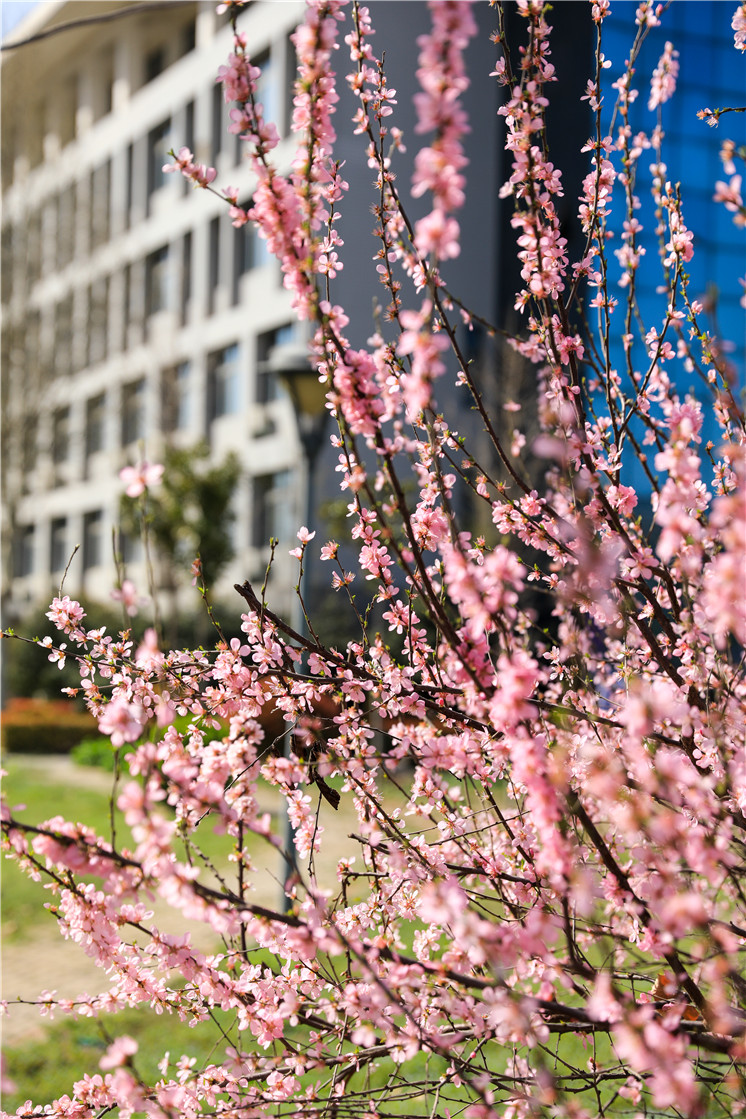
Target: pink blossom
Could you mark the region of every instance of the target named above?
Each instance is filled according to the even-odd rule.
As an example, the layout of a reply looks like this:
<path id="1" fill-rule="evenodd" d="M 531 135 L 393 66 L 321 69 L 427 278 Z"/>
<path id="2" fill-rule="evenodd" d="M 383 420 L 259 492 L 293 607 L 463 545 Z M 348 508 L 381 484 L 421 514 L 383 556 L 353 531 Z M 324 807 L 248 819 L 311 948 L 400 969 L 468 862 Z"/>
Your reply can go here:
<path id="1" fill-rule="evenodd" d="M 421 255 L 425 256 L 432 254 L 437 258 L 443 260 L 453 258 L 459 255 L 460 249 L 459 237 L 460 231 L 458 222 L 453 218 L 448 218 L 442 210 L 436 208 L 428 215 L 415 224 L 415 241 L 417 248 Z"/>
<path id="2" fill-rule="evenodd" d="M 735 33 L 734 38 L 734 44 L 736 48 L 741 51 L 746 51 L 746 4 L 741 3 L 738 7 L 733 16 L 731 26 Z"/>
<path id="3" fill-rule="evenodd" d="M 728 183 L 716 181 L 716 190 L 713 200 L 724 203 L 726 209 L 736 214 L 733 220 L 736 225 L 740 227 L 746 225 L 746 210 L 741 192 L 742 179 L 741 175 L 733 175 Z"/>
<path id="4" fill-rule="evenodd" d="M 98 725 L 100 733 L 111 738 L 112 746 L 118 747 L 126 743 L 137 741 L 141 735 L 147 720 L 147 716 L 141 705 L 130 702 L 123 696 L 115 696 L 107 705 L 99 720 Z"/>
<path id="5" fill-rule="evenodd" d="M 79 603 L 66 596 L 61 598 L 57 597 L 53 600 L 49 611 L 45 614 L 58 628 L 68 632 L 75 628 L 86 615 Z"/>
<path id="6" fill-rule="evenodd" d="M 164 466 L 159 464 L 150 464 L 143 461 L 139 466 L 135 467 L 126 466 L 120 470 L 119 477 L 126 484 L 125 492 L 129 497 L 134 498 L 138 497 L 146 491 L 146 489 L 159 483 L 164 472 Z"/>
<path id="7" fill-rule="evenodd" d="M 671 42 L 666 42 L 664 51 L 653 74 L 650 97 L 648 103 L 648 107 L 651 111 L 669 100 L 674 94 L 679 70 L 678 53 Z"/>
<path id="8" fill-rule="evenodd" d="M 81 1077 L 55 1102 L 21 1105 L 21 1115 L 240 1115 L 407 1114 L 413 1107 L 493 1119 L 551 1112 L 558 1119 L 583 1119 L 615 1094 L 636 1113 L 737 1114 L 743 1088 L 733 1070 L 746 1059 L 739 975 L 744 970 L 743 821 L 745 811 L 746 451 L 737 372 L 690 284 L 688 262 L 698 251 L 686 222 L 687 186 L 669 182 L 662 127 L 636 132 L 630 110 L 646 79 L 638 42 L 667 17 L 663 4 L 639 4 L 628 63 L 611 87 L 603 55 L 579 81 L 591 105 L 610 109 L 578 156 L 589 159 L 579 201 L 581 244 L 566 243 L 559 162 L 551 151 L 554 75 L 550 8 L 539 0 L 516 0 L 509 52 L 496 63 L 509 164 L 501 190 L 516 236 L 518 321 L 494 329 L 437 271 L 441 261 L 478 259 L 454 215 L 466 197 L 465 50 L 478 7 L 435 1 L 418 47 L 414 190 L 427 204 L 412 218 L 399 160 L 398 104 L 367 8 L 313 0 L 294 38 L 298 64 L 292 104 L 298 147 L 274 166 L 279 134 L 257 101 L 260 73 L 246 51 L 262 16 L 250 7 L 220 75 L 255 193 L 250 218 L 229 186 L 221 194 L 233 222 L 254 221 L 279 261 L 289 303 L 312 330 L 312 353 L 338 426 L 333 439 L 348 531 L 319 549 L 341 594 L 326 625 L 312 594 L 303 599 L 309 625 L 299 634 L 279 558 L 263 584 L 241 584 L 240 635 L 218 628 L 204 648 L 162 649 L 153 629 L 140 641 L 86 626 L 80 604 L 60 594 L 48 612 L 65 641 L 41 640 L 42 654 L 79 671 L 76 695 L 117 750 L 116 813 L 98 829 L 2 804 L 3 852 L 38 881 L 60 933 L 102 970 L 96 994 L 31 993 L 43 1015 L 105 1016 L 130 1007 L 190 1023 L 209 1056 L 164 1052 L 153 1075 L 128 1037 L 112 1043 L 97 1073 Z M 354 133 L 373 182 L 374 277 L 385 293 L 375 322 L 353 321 L 328 290 L 346 257 L 339 226 L 344 184 L 336 127 Z M 351 122 L 338 125 L 336 75 L 342 37 L 350 55 Z M 677 56 L 668 45 L 652 80 L 654 110 L 673 94 Z M 208 178 L 185 148 L 175 160 L 199 186 Z M 140 495 L 152 482 L 144 464 L 123 481 Z M 316 534 L 302 526 L 292 553 L 302 561 Z M 651 196 L 642 197 L 640 159 L 652 156 Z M 718 200 L 735 206 L 741 182 L 718 185 Z M 610 6 L 597 0 L 590 15 L 600 25 Z M 738 152 L 723 146 L 726 177 Z"/>
<path id="9" fill-rule="evenodd" d="M 154 628 L 148 627 L 145 631 L 141 644 L 137 647 L 135 655 L 135 663 L 140 666 L 149 670 L 153 670 L 159 667 L 163 662 L 164 657 L 162 653 L 159 649 L 157 633 Z"/>
<path id="10" fill-rule="evenodd" d="M 129 1058 L 137 1052 L 139 1047 L 137 1042 L 127 1035 L 123 1035 L 114 1040 L 107 1050 L 106 1053 L 99 1062 L 99 1067 L 105 1070 L 113 1069 L 125 1065 L 129 1063 Z"/>
<path id="11" fill-rule="evenodd" d="M 140 606 L 144 604 L 147 600 L 137 594 L 136 586 L 129 579 L 125 579 L 119 588 L 116 588 L 110 592 L 110 596 L 113 600 L 122 602 L 127 614 L 131 617 L 136 616 Z"/>

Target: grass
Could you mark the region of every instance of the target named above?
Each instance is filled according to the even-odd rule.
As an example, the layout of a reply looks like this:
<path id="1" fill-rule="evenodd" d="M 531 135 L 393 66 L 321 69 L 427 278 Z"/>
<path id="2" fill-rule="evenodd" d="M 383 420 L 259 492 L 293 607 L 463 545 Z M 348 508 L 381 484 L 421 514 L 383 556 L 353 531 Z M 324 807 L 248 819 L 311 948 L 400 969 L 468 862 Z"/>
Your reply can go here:
<path id="1" fill-rule="evenodd" d="M 17 1090 L 4 1094 L 3 1107 L 12 1111 L 29 1098 L 44 1104 L 70 1090 L 72 1083 L 86 1072 L 94 1072 L 111 1038 L 127 1033 L 139 1041 L 138 1065 L 146 1077 L 157 1078 L 157 1064 L 167 1048 L 176 1056 L 184 1053 L 201 1061 L 207 1061 L 221 1035 L 212 1023 L 194 1030 L 174 1017 L 162 1018 L 146 1007 L 124 1011 L 113 1019 L 63 1019 L 46 1027 L 44 1038 L 5 1048 L 6 1071 Z M 72 781 L 68 783 L 54 778 L 42 768 L 27 766 L 21 756 L 5 760 L 4 797 L 15 818 L 37 824 L 57 814 L 72 822 L 83 822 L 106 840 L 111 841 L 112 811 L 118 846 L 133 846 L 132 838 L 121 813 L 111 805 L 111 795 L 103 789 L 84 788 Z M 27 938 L 28 930 L 38 928 L 43 921 L 54 922 L 43 906 L 51 900 L 50 891 L 24 873 L 13 860 L 3 859 L 1 886 L 3 944 L 10 946 Z M 220 870 L 226 869 L 231 837 L 214 833 L 206 820 L 198 829 L 199 847 Z M 218 1059 L 226 1047 L 223 1040 Z"/>
<path id="2" fill-rule="evenodd" d="M 183 1054 L 199 1067 L 222 1060 L 229 1043 L 251 1051 L 256 1044 L 248 1031 L 237 1036 L 230 1016 L 217 1013 L 214 1021 L 198 1023 L 193 1029 L 173 1016 L 157 1016 L 147 1008 L 124 1011 L 112 1019 L 63 1020 L 52 1025 L 41 1042 L 9 1049 L 6 1053 L 6 1072 L 15 1084 L 15 1092 L 6 1094 L 2 1104 L 10 1112 L 30 1098 L 37 1104 L 46 1104 L 70 1091 L 73 1083 L 87 1072 L 92 1075 L 112 1038 L 127 1034 L 137 1041 L 139 1049 L 134 1061 L 136 1070 L 145 1083 L 155 1083 L 159 1077 L 158 1063 L 168 1050 L 172 1067 Z M 466 1088 L 446 1078 L 448 1060 L 421 1051 L 401 1065 L 383 1058 L 348 1079 L 346 1094 L 348 1103 L 357 1095 L 362 1115 L 364 1100 L 377 1100 L 389 1116 L 418 1117 L 457 1115 L 473 1097 Z M 593 1052 L 577 1037 L 564 1037 L 556 1064 L 548 1054 L 545 1062 L 562 1073 L 564 1061 L 583 1069 Z M 493 1042 L 482 1048 L 482 1070 L 487 1074 L 502 1075 L 513 1049 Z M 599 1095 L 605 1114 L 630 1111 L 628 1102 L 621 1099 L 611 1102 L 614 1089 L 602 1085 Z M 302 1078 L 303 1085 L 326 1080 L 329 1074 L 317 1069 Z M 577 1096 L 578 1103 L 592 1104 L 589 1093 Z M 299 1041 L 296 1031 L 288 1030 L 290 1041 Z"/>
<path id="3" fill-rule="evenodd" d="M 7 774 L 3 782 L 5 800 L 16 819 L 37 824 L 58 814 L 74 822 L 83 822 L 104 838 L 111 839 L 110 799 L 102 792 L 52 780 L 40 769 L 25 770 L 22 760 L 13 758 L 5 763 Z M 27 929 L 34 926 L 44 912 L 43 906 L 49 899 L 49 892 L 42 883 L 33 881 L 11 860 L 5 859 L 3 865 L 0 892 L 2 903 L 2 938 L 5 943 L 23 938 Z M 121 813 L 115 810 L 114 817 L 118 836 L 129 835 Z"/>
<path id="4" fill-rule="evenodd" d="M 158 1016 L 148 1007 L 123 1010 L 115 1018 L 69 1019 L 55 1022 L 46 1031 L 43 1039 L 4 1050 L 6 1074 L 14 1084 L 14 1092 L 4 1093 L 3 1106 L 7 1111 L 13 1111 L 29 1098 L 36 1104 L 47 1104 L 71 1090 L 73 1083 L 87 1073 L 91 1075 L 98 1070 L 98 1064 L 110 1042 L 116 1037 L 128 1035 L 138 1041 L 139 1049 L 136 1059 L 137 1070 L 146 1082 L 154 1082 L 159 1078 L 158 1063 L 168 1049 L 174 1062 L 182 1053 L 202 1064 L 221 1059 L 227 1046 L 217 1027 L 211 1022 L 192 1028 L 174 1016 Z"/>
<path id="5" fill-rule="evenodd" d="M 130 832 L 121 813 L 112 803 L 111 794 L 101 789 L 91 789 L 71 783 L 56 780 L 39 767 L 27 768 L 21 758 L 12 757 L 4 763 L 7 774 L 3 781 L 4 797 L 14 817 L 21 821 L 36 824 L 58 815 L 69 821 L 84 823 L 106 841 L 111 842 L 113 818 L 117 848 L 134 846 Z M 50 893 L 43 883 L 34 881 L 11 859 L 3 859 L 0 899 L 2 906 L 2 941 L 7 944 L 21 941 L 27 932 L 47 916 L 43 906 L 50 900 Z M 215 831 L 208 816 L 191 837 L 190 854 L 199 863 L 196 847 L 219 872 L 230 872 L 228 856 L 235 844 L 231 837 Z M 175 847 L 178 857 L 188 859 L 187 850 L 176 841 Z M 246 844 L 249 849 L 261 842 L 249 837 Z M 163 805 L 160 811 L 170 815 L 169 806 Z"/>
<path id="6" fill-rule="evenodd" d="M 59 1018 L 45 1029 L 43 1038 L 9 1047 L 6 1052 L 6 1073 L 15 1084 L 15 1092 L 4 1094 L 3 1107 L 12 1112 L 28 1098 L 45 1105 L 68 1091 L 84 1073 L 93 1073 L 112 1038 L 128 1034 L 139 1043 L 135 1066 L 146 1083 L 158 1080 L 158 1064 L 168 1049 L 173 1064 L 182 1054 L 199 1065 L 222 1060 L 228 1043 L 251 1050 L 256 1045 L 249 1033 L 237 1034 L 234 1015 L 216 1015 L 214 1019 L 191 1027 L 173 1015 L 157 1015 L 147 1006 L 96 1019 Z M 439 1081 L 448 1066 L 446 1060 L 420 1052 L 400 1066 L 384 1058 L 348 1079 L 347 1099 L 356 1093 L 361 1107 L 365 1098 L 385 1101 L 385 1111 L 392 1116 L 445 1116 L 447 1107 L 454 1116 L 462 1111 L 469 1094 L 453 1082 Z M 7 765 L 6 798 L 9 805 L 25 804 L 13 814 L 36 823 L 56 813 L 73 820 L 80 819 L 107 839 L 111 832 L 109 794 L 54 780 L 42 770 L 27 771 L 22 760 L 13 758 Z M 36 924 L 49 893 L 6 860 L 2 883 L 4 932 L 11 944 Z M 601 1068 L 613 1063 L 608 1036 L 600 1034 L 589 1045 L 575 1034 L 552 1038 L 544 1051 L 543 1065 L 561 1076 L 573 1068 L 586 1069 L 593 1055 Z M 592 1109 L 600 1103 L 604 1114 L 629 1113 L 629 1102 L 614 1096 L 619 1083 L 598 1085 L 598 1098 L 593 1092 L 579 1093 L 576 1100 Z M 219 868 L 225 868 L 230 838 L 213 834 L 207 819 L 200 827 L 200 845 Z M 503 1074 L 512 1049 L 490 1042 L 480 1050 L 483 1072 L 493 1076 Z M 341 835 L 349 829 L 349 803 L 345 797 L 338 816 L 322 806 L 327 825 L 333 822 Z M 120 813 L 114 812 L 119 844 L 131 841 Z M 252 954 L 255 962 L 272 962 L 265 952 Z M 713 1117 L 724 1113 L 711 1105 L 703 1114 Z M 303 1079 L 324 1079 L 324 1074 L 314 1073 Z M 301 1039 L 290 1029 L 290 1041 Z"/>

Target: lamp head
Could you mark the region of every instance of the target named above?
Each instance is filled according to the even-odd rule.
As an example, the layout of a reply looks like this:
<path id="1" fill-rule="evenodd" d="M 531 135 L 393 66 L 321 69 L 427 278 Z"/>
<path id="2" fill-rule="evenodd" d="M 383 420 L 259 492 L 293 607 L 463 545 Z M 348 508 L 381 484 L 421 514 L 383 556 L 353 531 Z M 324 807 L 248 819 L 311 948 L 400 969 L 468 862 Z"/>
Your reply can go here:
<path id="1" fill-rule="evenodd" d="M 327 388 L 319 379 L 318 372 L 311 364 L 306 344 L 295 341 L 273 347 L 268 357 L 267 366 L 272 374 L 278 377 L 289 393 L 294 409 L 300 439 L 309 464 L 313 463 L 320 448 L 327 419 L 326 398 Z"/>
<path id="2" fill-rule="evenodd" d="M 281 380 L 290 395 L 299 423 L 304 416 L 312 421 L 326 413 L 326 386 L 320 382 L 317 371 L 310 363 L 307 346 L 300 342 L 291 342 L 274 347 L 270 352 L 267 364 L 271 372 Z"/>

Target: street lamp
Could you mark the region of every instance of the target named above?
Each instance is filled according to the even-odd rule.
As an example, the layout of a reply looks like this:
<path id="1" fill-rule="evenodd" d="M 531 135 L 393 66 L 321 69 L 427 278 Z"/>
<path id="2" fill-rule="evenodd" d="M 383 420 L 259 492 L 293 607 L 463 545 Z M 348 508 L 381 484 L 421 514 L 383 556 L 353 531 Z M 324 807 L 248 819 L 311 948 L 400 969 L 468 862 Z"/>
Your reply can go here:
<path id="1" fill-rule="evenodd" d="M 293 406 L 299 439 L 303 454 L 303 499 L 301 505 L 304 525 L 312 531 L 316 515 L 316 471 L 328 415 L 326 407 L 326 386 L 319 381 L 318 373 L 309 360 L 307 347 L 304 343 L 291 342 L 274 347 L 269 354 L 267 365 L 270 373 L 279 379 L 287 390 Z M 309 601 L 307 591 L 310 586 L 311 554 L 310 549 L 304 558 L 298 594 L 294 600 L 292 623 L 296 632 L 304 636 L 308 633 L 303 604 Z M 289 816 L 285 813 L 283 869 L 285 883 L 297 869 L 293 828 Z M 286 913 L 290 907 L 290 899 L 283 885 L 281 904 Z M 290 751 L 290 740 L 286 739 L 284 752 L 287 757 Z"/>
<path id="2" fill-rule="evenodd" d="M 327 386 L 319 381 L 318 373 L 310 361 L 306 344 L 297 342 L 288 342 L 274 347 L 270 352 L 267 364 L 270 373 L 279 379 L 286 389 L 293 405 L 299 439 L 303 453 L 303 499 L 301 503 L 303 522 L 311 531 L 316 514 L 316 469 L 328 415 L 326 407 Z M 300 598 L 296 598 L 294 628 L 302 635 L 306 635 L 306 625 Z M 300 588 L 301 596 L 306 601 L 305 591 L 310 582 L 309 576 L 310 562 L 304 562 Z"/>
<path id="3" fill-rule="evenodd" d="M 307 347 L 304 343 L 288 342 L 274 347 L 270 352 L 267 364 L 269 371 L 277 377 L 287 389 L 293 404 L 300 440 L 307 463 L 313 467 L 320 449 L 327 418 L 326 399 L 327 387 L 319 379 L 318 373 L 310 361 Z M 306 507 L 305 511 L 312 514 L 313 510 Z"/>

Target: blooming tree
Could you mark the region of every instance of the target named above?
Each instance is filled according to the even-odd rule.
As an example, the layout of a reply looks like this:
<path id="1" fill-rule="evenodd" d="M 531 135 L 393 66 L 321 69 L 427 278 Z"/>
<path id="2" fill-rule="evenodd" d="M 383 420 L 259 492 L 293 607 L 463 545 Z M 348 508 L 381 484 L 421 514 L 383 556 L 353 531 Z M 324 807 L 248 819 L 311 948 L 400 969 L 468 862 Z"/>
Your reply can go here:
<path id="1" fill-rule="evenodd" d="M 311 324 L 313 360 L 326 387 L 356 553 L 353 571 L 336 543 L 299 531 L 298 559 L 317 548 L 353 612 L 352 577 L 370 582 L 383 625 L 360 613 L 358 637 L 340 650 L 320 643 L 312 621 L 299 633 L 250 584 L 243 584 L 242 637 L 209 652 L 133 650 L 130 640 L 91 629 L 76 602 L 58 597 L 49 611 L 80 668 L 85 701 L 124 758 L 118 802 L 131 832 L 131 846 L 57 817 L 32 827 L 4 811 L 6 851 L 51 886 L 59 928 L 109 974 L 109 993 L 56 1004 L 71 1015 L 107 1015 L 140 1003 L 215 1033 L 215 1057 L 203 1064 L 166 1054 L 156 1083 L 143 1078 L 132 1038 L 114 1040 L 100 1067 L 43 1110 L 50 1115 L 237 1116 L 467 1116 L 733 1115 L 743 1110 L 746 1052 L 746 897 L 743 878 L 746 807 L 743 423 L 731 370 L 688 285 L 686 266 L 695 249 L 678 189 L 666 177 L 660 107 L 675 93 L 676 46 L 667 44 L 649 87 L 650 130 L 632 134 L 638 48 L 661 9 L 642 2 L 626 69 L 612 90 L 604 87 L 603 31 L 609 0 L 593 2 L 597 65 L 585 92 L 596 122 L 579 209 L 586 240 L 580 259 L 571 260 L 554 205 L 563 183 L 545 145 L 545 114 L 554 79 L 549 18 L 537 0 L 517 0 L 526 33 L 519 53 L 509 50 L 497 5 L 495 38 L 511 172 L 500 193 L 511 201 L 520 263 L 522 331 L 506 341 L 535 369 L 541 431 L 532 449 L 547 462 L 546 484 L 539 491 L 525 475 L 520 437 L 504 445 L 459 342 L 472 317 L 447 287 L 447 262 L 459 253 L 465 184 L 464 50 L 475 28 L 469 3 L 432 3 L 432 30 L 420 40 L 413 193 L 429 201 L 425 216 L 411 222 L 396 177 L 395 100 L 365 7 L 313 0 L 294 38 L 298 60 L 294 120 L 300 143 L 289 175 L 272 163 L 278 135 L 254 97 L 259 75 L 240 33 L 221 75 L 235 130 L 246 140 L 258 183 L 250 213 L 226 192 L 235 224 L 253 220 L 279 260 L 299 318 Z M 349 51 L 356 130 L 376 179 L 376 265 L 389 303 L 379 329 L 364 349 L 352 349 L 333 283 L 345 256 L 338 225 L 346 188 L 334 155 L 337 49 Z M 439 378 L 450 368 L 473 405 L 500 469 L 480 461 L 438 408 Z M 315 869 L 338 798 L 354 806 L 356 855 L 339 861 L 337 889 L 321 888 Z M 207 953 L 159 928 L 149 907 L 154 896 L 213 930 L 219 947 Z M 642 258 L 635 169 L 652 155 L 659 257 Z M 285 905 L 261 906 L 252 893 L 256 866 L 289 842 Z M 214 876 L 200 858 L 200 835 L 214 823 L 231 835 L 233 872 Z M 635 280 L 641 267 L 659 271 L 663 296 L 658 320 L 642 321 Z M 478 538 L 456 518 L 454 495 L 461 487 L 485 508 L 491 530 Z M 261 782 L 277 787 L 293 826 L 287 841 L 259 806 Z M 176 168 L 206 190 L 216 177 L 183 149 Z M 282 715 L 293 745 L 283 751 L 265 732 L 270 711 Z M 712 189 L 742 218 L 738 182 Z M 548 625 L 527 605 L 531 586 L 546 598 Z M 700 379 L 708 405 L 678 387 Z M 608 240 L 621 208 L 625 220 L 620 245 Z M 732 23 L 741 48 L 746 11 L 740 6 Z M 192 717 L 188 731 L 176 730 L 175 714 Z M 638 503 L 643 482 L 651 496 L 648 513 Z M 218 726 L 225 737 L 205 742 L 205 729 Z M 705 422 L 719 433 L 703 447 Z"/>

